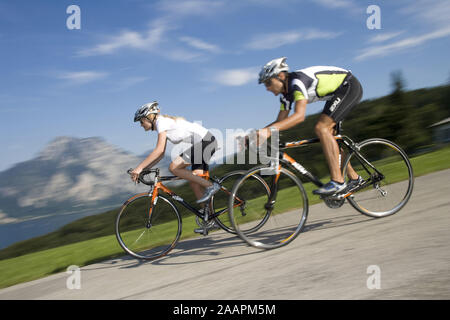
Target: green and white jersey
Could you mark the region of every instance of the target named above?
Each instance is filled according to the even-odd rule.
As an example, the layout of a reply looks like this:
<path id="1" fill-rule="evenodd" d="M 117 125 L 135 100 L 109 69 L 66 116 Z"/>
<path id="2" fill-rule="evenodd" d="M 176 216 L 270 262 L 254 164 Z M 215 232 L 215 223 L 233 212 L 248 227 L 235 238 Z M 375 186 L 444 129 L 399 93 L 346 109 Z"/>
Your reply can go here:
<path id="1" fill-rule="evenodd" d="M 341 68 L 330 66 L 313 66 L 293 72 L 288 74 L 288 90 L 287 94 L 283 94 L 280 99 L 281 105 L 281 110 L 290 110 L 296 101 L 306 99 L 310 103 L 318 101 L 322 101 L 329 100 L 344 81 L 345 77 L 351 72 Z"/>

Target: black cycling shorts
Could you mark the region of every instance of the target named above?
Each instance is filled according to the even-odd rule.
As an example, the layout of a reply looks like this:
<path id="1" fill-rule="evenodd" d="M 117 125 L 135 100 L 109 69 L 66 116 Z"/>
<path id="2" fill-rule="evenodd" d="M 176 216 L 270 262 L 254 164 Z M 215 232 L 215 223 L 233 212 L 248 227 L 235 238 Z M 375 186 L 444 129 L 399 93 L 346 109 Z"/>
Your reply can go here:
<path id="1" fill-rule="evenodd" d="M 209 132 L 202 139 L 198 139 L 192 138 L 192 146 L 179 155 L 183 158 L 183 160 L 192 165 L 192 171 L 199 169 L 206 171 L 210 170 L 209 169 L 209 163 L 212 156 L 216 150 L 217 146 L 217 142 L 214 136 Z"/>
<path id="2" fill-rule="evenodd" d="M 354 106 L 358 104 L 362 97 L 363 92 L 362 87 L 360 83 L 356 77 L 349 73 L 339 88 L 335 92 L 332 98 L 326 102 L 322 113 L 331 117 L 336 123 L 343 120 L 348 114 Z"/>

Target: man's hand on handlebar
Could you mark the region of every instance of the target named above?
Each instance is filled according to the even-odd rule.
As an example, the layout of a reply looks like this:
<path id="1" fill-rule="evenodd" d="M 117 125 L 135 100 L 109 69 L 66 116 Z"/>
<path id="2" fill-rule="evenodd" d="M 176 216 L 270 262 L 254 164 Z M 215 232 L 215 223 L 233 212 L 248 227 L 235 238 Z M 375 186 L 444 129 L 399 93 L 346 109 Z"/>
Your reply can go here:
<path id="1" fill-rule="evenodd" d="M 257 145 L 260 146 L 271 136 L 271 132 L 270 128 L 262 128 L 264 129 L 257 130 Z"/>

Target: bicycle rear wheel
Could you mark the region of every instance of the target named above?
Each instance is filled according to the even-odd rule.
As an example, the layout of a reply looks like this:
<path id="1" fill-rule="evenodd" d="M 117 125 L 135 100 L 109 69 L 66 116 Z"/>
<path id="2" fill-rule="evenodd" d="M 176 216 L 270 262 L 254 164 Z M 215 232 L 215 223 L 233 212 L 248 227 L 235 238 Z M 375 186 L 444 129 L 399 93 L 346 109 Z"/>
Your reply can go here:
<path id="1" fill-rule="evenodd" d="M 229 214 L 233 227 L 239 236 L 248 244 L 254 247 L 264 249 L 273 249 L 286 245 L 295 239 L 302 230 L 306 222 L 308 210 L 308 202 L 306 193 L 300 180 L 292 172 L 282 167 L 278 175 L 274 170 L 269 170 L 267 166 L 258 166 L 248 171 L 234 184 L 229 201 Z M 252 177 L 256 175 L 265 180 L 267 184 L 272 186 L 270 194 L 261 193 L 255 192 L 253 178 Z M 235 197 L 244 201 L 244 205 L 239 207 L 233 207 Z"/>
<path id="2" fill-rule="evenodd" d="M 225 190 L 221 190 L 212 197 L 212 211 L 221 214 L 215 218 L 218 225 L 229 233 L 236 234 L 236 232 L 233 227 L 228 212 L 228 203 L 232 188 L 237 180 L 248 171 L 242 170 L 237 170 L 227 174 L 218 181 Z M 251 177 L 252 191 L 260 196 L 268 197 L 270 193 L 270 187 L 259 175 L 254 175 Z M 257 221 L 263 224 L 270 214 L 270 211 L 265 215 L 261 215 L 253 225 L 249 224 L 249 230 L 259 227 Z M 245 203 L 239 200 L 241 199 L 235 198 L 233 206 L 236 209 Z M 248 232 L 244 228 L 242 232 Z"/>
<path id="3" fill-rule="evenodd" d="M 121 247 L 129 254 L 137 258 L 147 260 L 153 260 L 161 257 L 167 254 L 174 248 L 180 237 L 181 233 L 181 218 L 177 209 L 169 200 L 162 196 L 158 196 L 156 205 L 152 205 L 151 198 L 148 193 L 143 193 L 132 198 L 123 205 L 116 219 L 116 237 Z M 149 214 L 151 208 L 151 214 Z"/>
<path id="4" fill-rule="evenodd" d="M 371 217 L 385 217 L 397 213 L 408 201 L 412 193 L 414 180 L 412 167 L 407 155 L 399 146 L 388 140 L 377 138 L 366 140 L 358 144 L 359 148 L 359 152 L 374 168 L 359 159 L 357 153 L 352 153 L 348 155 L 344 163 L 344 176 L 347 176 L 348 166 L 349 162 L 353 168 L 365 181 L 357 191 L 347 198 L 350 204 L 361 213 Z"/>

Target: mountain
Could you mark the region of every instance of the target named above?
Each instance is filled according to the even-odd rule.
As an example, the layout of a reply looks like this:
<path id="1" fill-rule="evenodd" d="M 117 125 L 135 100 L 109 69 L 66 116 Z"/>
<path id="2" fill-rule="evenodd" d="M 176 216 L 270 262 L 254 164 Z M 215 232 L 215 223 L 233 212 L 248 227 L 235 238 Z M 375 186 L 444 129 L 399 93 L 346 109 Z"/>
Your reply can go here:
<path id="1" fill-rule="evenodd" d="M 102 210 L 118 206 L 132 193 L 147 191 L 149 187 L 132 183 L 126 170 L 135 166 L 149 153 L 141 156 L 133 155 L 107 143 L 104 139 L 96 137 L 87 138 L 59 137 L 52 141 L 40 152 L 36 158 L 17 164 L 11 168 L 0 173 L 0 224 L 15 222 L 49 216 L 73 213 L 98 213 Z M 167 168 L 171 158 L 165 156 L 157 166 L 162 169 L 162 174 L 168 174 Z"/>

